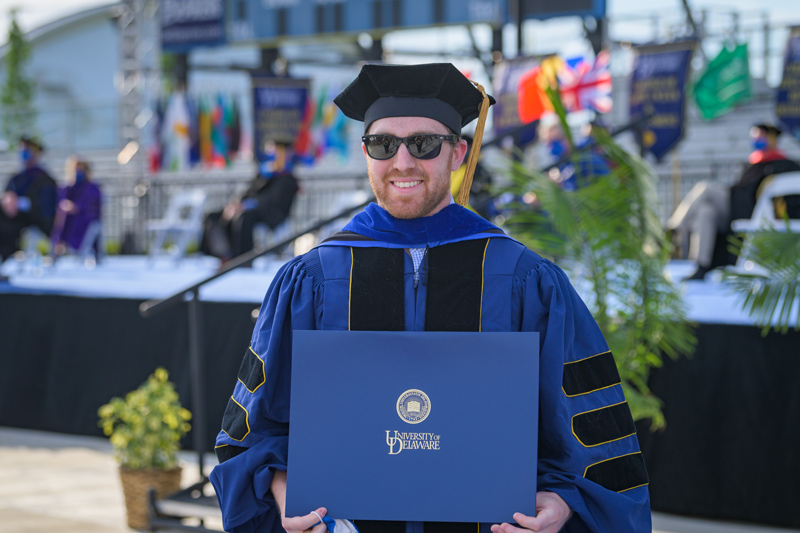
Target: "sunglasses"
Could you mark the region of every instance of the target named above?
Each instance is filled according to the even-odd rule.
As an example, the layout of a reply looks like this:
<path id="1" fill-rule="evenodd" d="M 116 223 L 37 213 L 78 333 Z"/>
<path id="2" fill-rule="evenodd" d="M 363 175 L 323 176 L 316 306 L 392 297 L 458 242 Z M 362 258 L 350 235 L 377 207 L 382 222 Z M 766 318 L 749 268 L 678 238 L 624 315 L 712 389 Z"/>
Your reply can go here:
<path id="1" fill-rule="evenodd" d="M 458 136 L 453 134 L 448 135 L 438 134 L 418 134 L 402 138 L 390 135 L 379 134 L 362 136 L 362 141 L 365 145 L 367 154 L 372 158 L 378 160 L 386 160 L 392 158 L 397 152 L 401 144 L 405 145 L 410 155 L 418 159 L 427 160 L 436 158 L 440 153 L 442 143 L 446 141 L 454 144 L 458 142 Z"/>

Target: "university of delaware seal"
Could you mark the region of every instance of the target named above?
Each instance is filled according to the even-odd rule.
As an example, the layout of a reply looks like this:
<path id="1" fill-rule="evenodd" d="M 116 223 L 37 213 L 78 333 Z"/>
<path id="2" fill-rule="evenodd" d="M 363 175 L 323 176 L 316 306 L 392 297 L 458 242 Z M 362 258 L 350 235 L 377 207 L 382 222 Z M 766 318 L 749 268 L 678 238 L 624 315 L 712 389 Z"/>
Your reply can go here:
<path id="1" fill-rule="evenodd" d="M 429 397 L 423 392 L 417 389 L 410 389 L 401 394 L 397 402 L 397 412 L 401 419 L 410 424 L 416 424 L 421 422 L 426 419 L 430 412 L 431 405 Z"/>

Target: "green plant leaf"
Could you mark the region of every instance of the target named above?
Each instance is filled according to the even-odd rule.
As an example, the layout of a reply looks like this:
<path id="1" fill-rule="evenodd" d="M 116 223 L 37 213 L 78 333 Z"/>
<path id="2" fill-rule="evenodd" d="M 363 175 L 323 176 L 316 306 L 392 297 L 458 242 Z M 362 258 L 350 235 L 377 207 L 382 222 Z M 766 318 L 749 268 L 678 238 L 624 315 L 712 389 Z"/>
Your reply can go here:
<path id="1" fill-rule="evenodd" d="M 611 163 L 609 175 L 593 176 L 589 184 L 574 191 L 565 191 L 546 174 L 514 162 L 508 162 L 509 191 L 520 197 L 526 195 L 537 200 L 533 205 L 518 204 L 505 224 L 509 233 L 538 253 L 555 261 L 575 279 L 581 280 L 582 294 L 616 359 L 626 396 L 635 420 L 649 420 L 652 428 L 662 428 L 665 423 L 659 399 L 652 395 L 647 385 L 650 369 L 662 365 L 662 354 L 674 358 L 692 353 L 696 342 L 692 329 L 686 318 L 686 307 L 678 288 L 663 276 L 670 255 L 669 244 L 657 214 L 658 197 L 656 193 L 654 173 L 644 161 L 620 148 L 606 131 L 592 131 L 596 146 Z M 546 92 L 566 132 L 566 115 L 557 90 L 553 89 Z M 574 171 L 579 174 L 582 165 L 574 164 Z"/>
<path id="2" fill-rule="evenodd" d="M 723 270 L 722 278 L 742 299 L 742 309 L 750 315 L 765 336 L 770 330 L 785 334 L 792 326 L 794 330 L 800 329 L 800 283 L 800 234 L 792 232 L 788 222 L 784 228 L 764 228 L 749 234 L 741 234 L 729 241 L 729 248 L 740 256 L 744 264 L 750 266 L 751 270 L 747 271 L 737 267 L 728 267 Z"/>
<path id="3" fill-rule="evenodd" d="M 167 371 L 160 367 L 138 388 L 128 393 L 124 399 L 115 397 L 98 409 L 99 424 L 110 439 L 115 457 L 120 464 L 130 469 L 170 469 L 177 465 L 180 440 L 192 428 L 188 422 L 191 418 L 191 412 L 181 406 L 178 395 L 168 377 Z"/>

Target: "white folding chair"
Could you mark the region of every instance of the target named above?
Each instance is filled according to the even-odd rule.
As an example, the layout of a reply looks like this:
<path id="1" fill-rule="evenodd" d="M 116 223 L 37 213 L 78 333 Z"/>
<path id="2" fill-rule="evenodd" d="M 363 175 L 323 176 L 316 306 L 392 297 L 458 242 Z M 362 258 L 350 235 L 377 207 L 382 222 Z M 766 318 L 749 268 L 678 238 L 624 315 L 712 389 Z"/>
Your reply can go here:
<path id="1" fill-rule="evenodd" d="M 353 207 L 364 202 L 369 198 L 369 194 L 365 191 L 361 190 L 351 190 L 338 193 L 331 205 L 330 211 L 327 216 L 332 216 L 350 207 Z M 352 214 L 336 220 L 321 229 L 318 235 L 318 241 L 320 242 L 335 233 L 341 230 L 347 223 L 352 218 Z"/>
<path id="2" fill-rule="evenodd" d="M 276 244 L 289 237 L 292 232 L 292 219 L 289 217 L 278 225 L 275 229 L 271 229 L 266 223 L 260 222 L 253 225 L 253 240 L 256 247 L 268 248 Z M 293 256 L 294 245 L 290 243 L 275 255 L 280 258 L 287 259 Z M 263 266 L 275 258 L 266 258 L 262 256 L 257 260 L 260 267 Z"/>
<path id="3" fill-rule="evenodd" d="M 266 223 L 260 222 L 254 224 L 253 229 L 253 238 L 254 244 L 265 248 L 273 245 L 290 236 L 292 228 L 291 223 L 291 219 L 289 218 L 280 223 L 275 229 L 271 229 Z"/>
<path id="4" fill-rule="evenodd" d="M 761 229 L 770 228 L 780 231 L 787 231 L 787 222 L 776 216 L 775 204 L 774 200 L 782 197 L 800 195 L 800 172 L 791 172 L 776 175 L 764 184 L 760 192 L 751 219 L 732 220 L 731 227 L 734 232 L 747 234 Z M 736 264 L 736 269 L 743 268 L 747 257 L 748 240 L 745 234 L 743 245 Z M 788 219 L 789 232 L 800 232 L 800 219 Z"/>
<path id="5" fill-rule="evenodd" d="M 95 220 L 88 225 L 80 245 L 77 251 L 77 255 L 81 263 L 87 264 L 92 260 L 89 258 L 93 257 L 95 263 L 99 261 L 103 252 L 104 245 L 102 231 L 102 224 L 100 220 Z M 98 244 L 95 251 L 95 241 Z"/>
<path id="6" fill-rule="evenodd" d="M 174 239 L 167 252 L 178 260 L 185 256 L 189 244 L 193 241 L 199 242 L 202 234 L 203 216 L 207 193 L 201 189 L 193 189 L 179 192 L 171 197 L 163 219 L 149 220 L 146 225 L 147 230 L 153 233 L 153 239 L 149 251 L 151 260 L 164 252 L 164 246 L 168 238 Z"/>

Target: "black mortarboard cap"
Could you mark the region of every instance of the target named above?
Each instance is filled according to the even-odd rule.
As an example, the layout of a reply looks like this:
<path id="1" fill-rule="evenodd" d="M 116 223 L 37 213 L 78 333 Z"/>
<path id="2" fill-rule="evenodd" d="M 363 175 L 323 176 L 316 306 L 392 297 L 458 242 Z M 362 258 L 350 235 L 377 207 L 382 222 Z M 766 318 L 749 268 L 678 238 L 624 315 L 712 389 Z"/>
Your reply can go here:
<path id="1" fill-rule="evenodd" d="M 20 143 L 26 144 L 35 148 L 40 152 L 44 152 L 44 147 L 41 142 L 34 138 L 29 136 L 22 136 L 19 140 Z"/>
<path id="2" fill-rule="evenodd" d="M 782 132 L 780 128 L 774 125 L 765 123 L 760 123 L 753 126 L 768 133 L 776 136 L 780 136 Z"/>
<path id="3" fill-rule="evenodd" d="M 450 63 L 434 63 L 414 65 L 390 65 L 370 64 L 364 65 L 356 79 L 335 98 L 334 102 L 348 118 L 365 122 L 365 132 L 373 122 L 385 117 L 418 116 L 434 119 L 447 126 L 457 134 L 461 133 L 461 128 L 479 116 L 484 94 L 478 88 Z M 494 99 L 489 97 L 491 104 L 495 103 Z"/>

